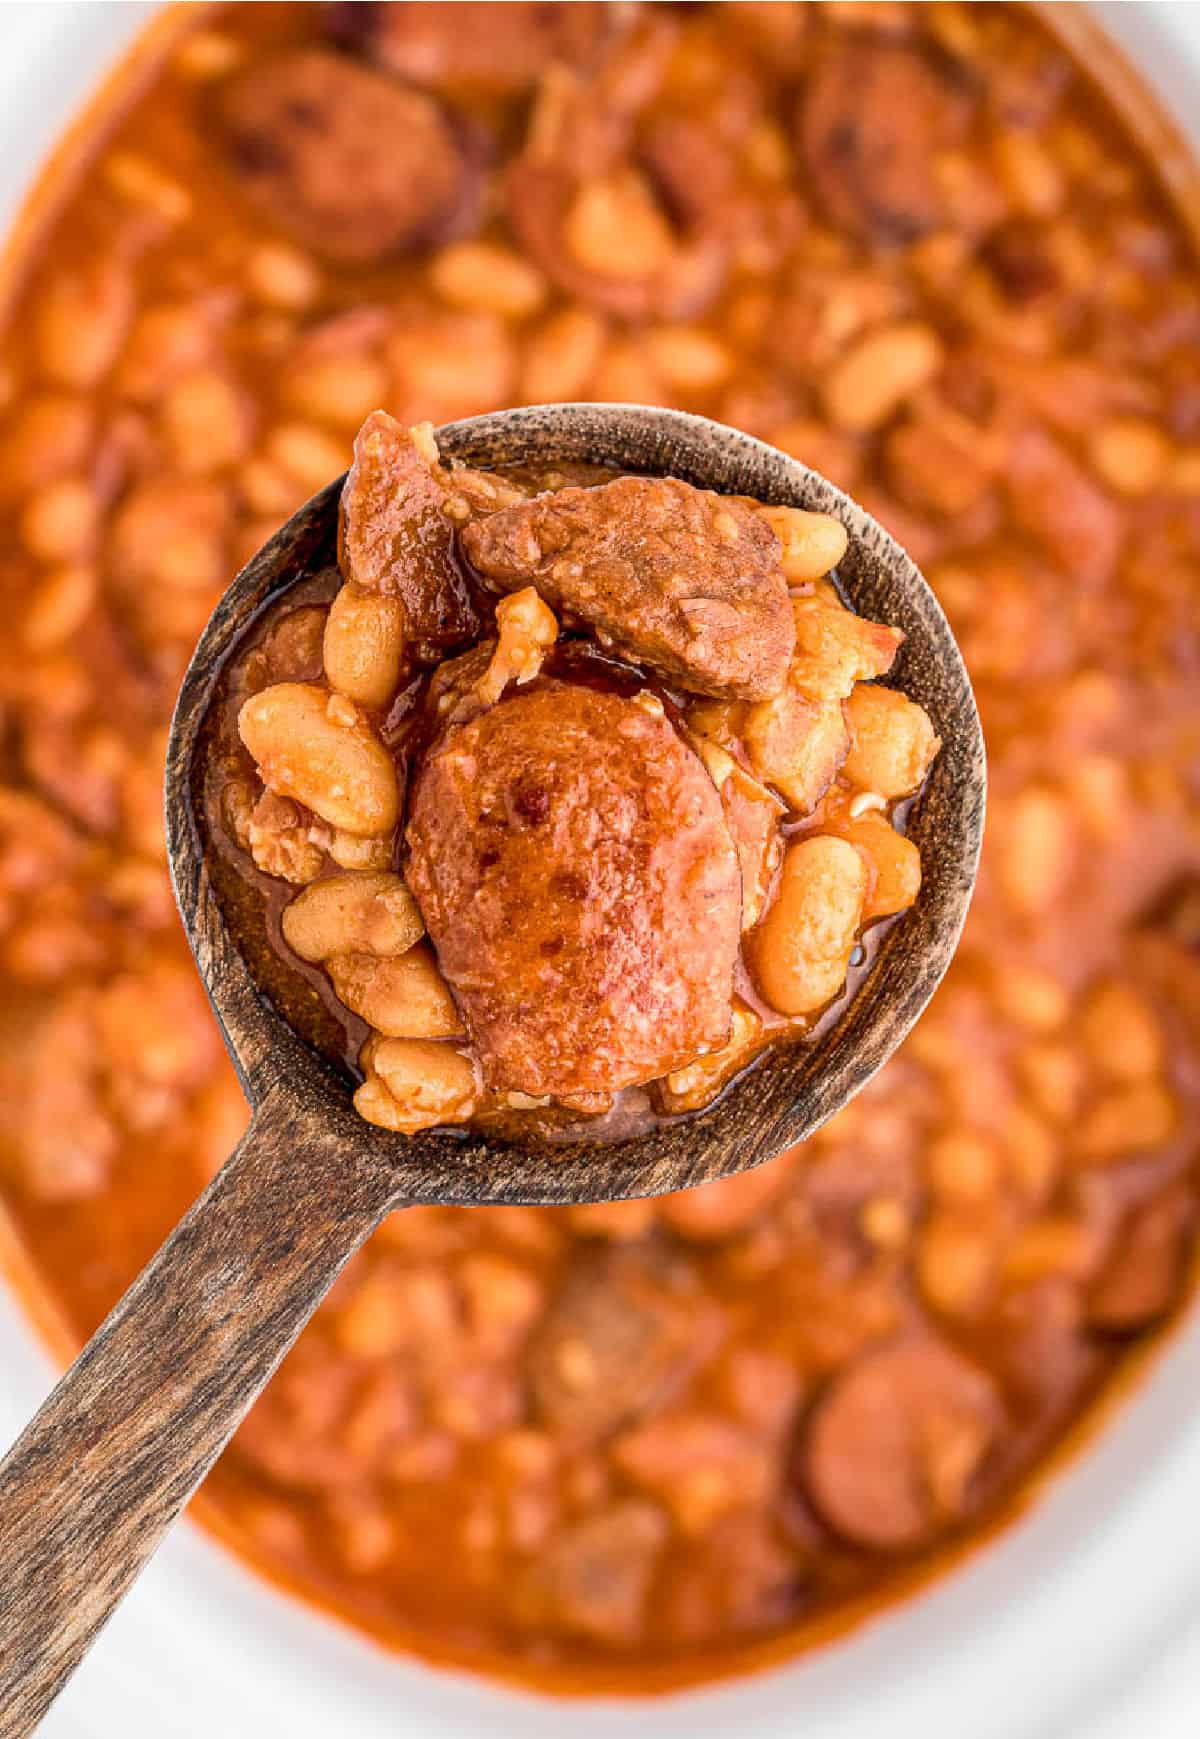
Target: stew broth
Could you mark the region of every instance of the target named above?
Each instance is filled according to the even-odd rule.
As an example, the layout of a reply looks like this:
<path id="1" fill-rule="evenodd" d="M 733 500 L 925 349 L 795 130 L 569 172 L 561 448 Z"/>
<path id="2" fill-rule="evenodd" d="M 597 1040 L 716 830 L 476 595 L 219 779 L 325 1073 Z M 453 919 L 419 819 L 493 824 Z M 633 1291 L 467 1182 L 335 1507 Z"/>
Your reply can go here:
<path id="1" fill-rule="evenodd" d="M 983 1528 L 1177 1306 L 1194 1246 L 1200 1116 L 1198 545 L 1200 538 L 1200 295 L 1191 243 L 1134 142 L 1029 12 L 990 4 L 656 7 L 649 38 L 628 8 L 266 6 L 187 10 L 113 109 L 98 113 L 65 195 L 16 275 L 0 351 L 0 590 L 9 626 L 0 654 L 0 1172 L 11 1220 L 75 1334 L 87 1335 L 229 1150 L 247 1116 L 175 921 L 160 832 L 161 755 L 173 694 L 194 640 L 231 573 L 301 501 L 346 466 L 354 427 L 378 403 L 406 422 L 568 397 L 671 402 L 764 435 L 849 489 L 906 544 L 940 594 L 972 670 L 989 739 L 992 805 L 979 890 L 958 961 L 926 1018 L 884 1074 L 809 1144 L 757 1172 L 667 1200 L 575 1209 L 413 1209 L 390 1219 L 341 1280 L 206 1484 L 201 1513 L 254 1562 L 363 1627 L 428 1655 L 558 1688 L 636 1690 L 745 1670 L 770 1645 L 797 1650 L 905 1585 L 938 1548 Z M 222 140 L 221 87 L 284 49 L 328 43 L 360 67 L 433 93 L 480 176 L 472 212 L 398 258 L 346 264 L 344 236 L 317 253 Z M 602 177 L 571 162 L 552 104 L 599 130 Z M 537 100 L 536 150 L 526 149 L 538 73 L 565 56 Z"/>

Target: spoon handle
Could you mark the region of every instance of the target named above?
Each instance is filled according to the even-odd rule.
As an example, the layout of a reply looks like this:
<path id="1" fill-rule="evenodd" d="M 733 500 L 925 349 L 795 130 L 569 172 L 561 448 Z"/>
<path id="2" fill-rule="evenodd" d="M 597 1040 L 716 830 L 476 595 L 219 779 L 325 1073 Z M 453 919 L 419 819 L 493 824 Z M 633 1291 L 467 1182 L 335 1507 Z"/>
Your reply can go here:
<path id="1" fill-rule="evenodd" d="M 342 1267 L 387 1212 L 395 1192 L 385 1168 L 360 1166 L 336 1152 L 328 1138 L 266 1101 L 231 1158 L 84 1348 L 0 1466 L 0 1739 L 21 1739 L 32 1731 L 294 1340 Z"/>

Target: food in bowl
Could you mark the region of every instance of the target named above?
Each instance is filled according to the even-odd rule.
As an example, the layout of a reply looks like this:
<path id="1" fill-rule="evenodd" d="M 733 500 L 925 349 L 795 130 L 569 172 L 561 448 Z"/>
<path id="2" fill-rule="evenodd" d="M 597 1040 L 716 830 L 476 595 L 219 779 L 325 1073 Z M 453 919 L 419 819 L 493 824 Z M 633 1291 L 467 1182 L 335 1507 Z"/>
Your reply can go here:
<path id="1" fill-rule="evenodd" d="M 920 886 L 920 853 L 892 820 L 917 794 L 940 743 L 922 707 L 874 680 L 889 671 L 904 635 L 846 609 L 830 573 L 848 538 L 834 517 L 700 490 L 680 480 L 550 465 L 511 476 L 443 463 L 429 424 L 407 430 L 380 410 L 364 421 L 340 503 L 338 570 L 286 591 L 232 662 L 207 763 L 210 824 L 247 888 L 233 909 L 266 981 L 308 972 L 363 1077 L 353 1102 L 365 1120 L 400 1133 L 463 1123 L 533 1137 L 617 1140 L 702 1106 L 767 1047 L 813 1032 L 878 938 L 878 922 L 911 906 Z M 304 885 L 280 910 L 274 960 L 267 954 L 271 880 Z"/>
<path id="2" fill-rule="evenodd" d="M 90 1331 L 231 1147 L 246 1113 L 175 922 L 160 838 L 161 749 L 174 694 L 194 641 L 231 574 L 302 501 L 350 462 L 354 430 L 380 404 L 406 426 L 539 399 L 669 400 L 773 440 L 849 490 L 910 549 L 941 596 L 972 672 L 990 744 L 991 810 L 981 878 L 959 957 L 931 1009 L 884 1073 L 806 1147 L 748 1175 L 656 1202 L 564 1209 L 413 1209 L 393 1217 L 352 1264 L 205 1486 L 196 1513 L 277 1579 L 400 1647 L 540 1686 L 634 1692 L 749 1670 L 888 1603 L 1003 1516 L 1177 1310 L 1195 1253 L 1200 1030 L 1195 666 L 1200 518 L 1200 317 L 1192 236 L 1144 149 L 1030 10 L 988 6 L 554 8 L 248 6 L 167 16 L 139 69 L 96 115 L 10 263 L 0 455 L 6 636 L 0 651 L 0 1166 L 8 1215 L 75 1338 Z M 474 206 L 458 159 L 420 220 L 336 173 L 348 205 L 301 232 L 276 157 L 252 172 L 225 119 L 255 69 L 316 49 L 328 76 L 363 74 L 419 102 L 421 134 L 440 152 L 443 122 L 480 179 Z M 329 126 L 288 161 L 307 189 L 340 147 Z"/>

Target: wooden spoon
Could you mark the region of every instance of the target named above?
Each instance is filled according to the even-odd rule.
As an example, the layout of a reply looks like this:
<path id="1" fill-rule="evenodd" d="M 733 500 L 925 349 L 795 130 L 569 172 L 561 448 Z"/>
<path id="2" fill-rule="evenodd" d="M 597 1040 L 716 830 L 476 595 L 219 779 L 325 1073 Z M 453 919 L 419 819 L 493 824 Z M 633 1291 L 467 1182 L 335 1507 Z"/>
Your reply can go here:
<path id="1" fill-rule="evenodd" d="M 908 826 L 921 851 L 925 878 L 917 904 L 887 934 L 859 991 L 818 1041 L 772 1052 L 707 1111 L 616 1145 L 523 1150 L 473 1132 L 395 1136 L 364 1123 L 350 1106 L 350 1087 L 261 998 L 221 916 L 208 869 L 202 792 L 207 715 L 222 666 L 269 599 L 335 559 L 339 479 L 312 498 L 244 569 L 217 606 L 186 673 L 169 740 L 166 775 L 167 840 L 176 894 L 197 964 L 252 1108 L 252 1125 L 228 1162 L 89 1342 L 0 1467 L 0 1739 L 31 1731 L 348 1260 L 390 1210 L 413 1203 L 578 1203 L 655 1194 L 703 1183 L 759 1164 L 805 1138 L 861 1088 L 897 1047 L 945 973 L 960 934 L 975 877 L 985 802 L 984 745 L 969 680 L 945 617 L 911 559 L 870 516 L 820 476 L 763 443 L 701 418 L 638 406 L 562 405 L 493 413 L 438 430 L 442 454 L 482 466 L 584 459 L 838 516 L 851 539 L 839 573 L 854 607 L 907 633 L 893 680 L 928 710 L 944 744 Z"/>

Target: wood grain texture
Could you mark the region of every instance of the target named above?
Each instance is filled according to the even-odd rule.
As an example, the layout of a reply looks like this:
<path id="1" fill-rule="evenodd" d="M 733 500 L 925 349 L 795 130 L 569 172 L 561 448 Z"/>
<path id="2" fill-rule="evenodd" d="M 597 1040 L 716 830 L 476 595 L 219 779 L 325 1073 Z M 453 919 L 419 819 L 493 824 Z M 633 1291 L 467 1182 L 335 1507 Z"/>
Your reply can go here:
<path id="1" fill-rule="evenodd" d="M 575 405 L 500 412 L 439 430 L 443 453 L 485 465 L 582 458 L 837 515 L 851 534 L 840 577 L 861 612 L 902 627 L 907 636 L 894 680 L 928 709 L 945 744 L 908 825 L 921 850 L 925 880 L 917 904 L 887 934 L 857 995 L 815 1042 L 772 1052 L 707 1111 L 620 1144 L 538 1149 L 450 1130 L 403 1138 L 366 1125 L 352 1109 L 349 1086 L 263 1000 L 225 924 L 210 876 L 202 794 L 210 709 L 225 661 L 272 598 L 333 558 L 340 478 L 308 503 L 243 570 L 214 612 L 186 674 L 167 749 L 166 824 L 173 884 L 198 967 L 256 1116 L 250 1134 L 68 1372 L 0 1468 L 0 1739 L 29 1734 L 346 1261 L 390 1208 L 412 1202 L 553 1203 L 613 1200 L 679 1189 L 752 1167 L 805 1138 L 873 1076 L 908 1031 L 947 969 L 966 915 L 980 848 L 986 781 L 982 735 L 967 675 L 943 614 L 911 560 L 876 522 L 821 477 L 767 445 L 703 419 L 647 407 Z"/>
<path id="2" fill-rule="evenodd" d="M 388 1209 L 395 1191 L 380 1168 L 355 1164 L 309 1126 L 298 1126 L 284 1098 L 266 1102 L 234 1155 L 94 1336 L 0 1466 L 0 1737 L 18 1739 L 30 1733 L 214 1460 L 339 1271 Z"/>

